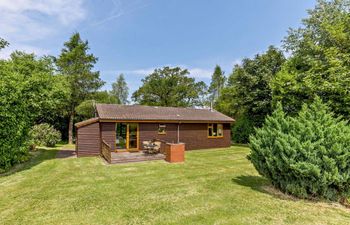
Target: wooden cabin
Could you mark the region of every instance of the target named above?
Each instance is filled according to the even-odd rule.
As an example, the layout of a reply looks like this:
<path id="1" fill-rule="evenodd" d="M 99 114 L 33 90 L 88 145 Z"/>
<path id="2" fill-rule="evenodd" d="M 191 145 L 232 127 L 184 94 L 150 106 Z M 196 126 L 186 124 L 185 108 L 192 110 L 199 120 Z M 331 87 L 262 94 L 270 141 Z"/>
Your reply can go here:
<path id="1" fill-rule="evenodd" d="M 142 142 L 152 140 L 159 140 L 170 143 L 184 143 L 187 150 L 229 147 L 231 143 L 231 131 L 230 126 L 235 120 L 214 110 L 206 109 L 187 108 L 132 105 L 102 104 L 96 104 L 96 117 L 75 124 L 77 129 L 76 138 L 76 146 L 77 156 L 87 156 L 100 155 L 103 144 L 107 144 L 112 152 L 139 151 L 143 149 Z"/>

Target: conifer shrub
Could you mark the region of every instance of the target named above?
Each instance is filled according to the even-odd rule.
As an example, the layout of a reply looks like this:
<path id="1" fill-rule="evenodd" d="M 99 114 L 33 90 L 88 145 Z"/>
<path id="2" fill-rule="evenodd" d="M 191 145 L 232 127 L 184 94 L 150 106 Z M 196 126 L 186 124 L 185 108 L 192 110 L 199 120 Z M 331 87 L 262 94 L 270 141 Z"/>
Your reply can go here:
<path id="1" fill-rule="evenodd" d="M 262 128 L 256 129 L 256 133 L 250 137 L 250 142 L 251 152 L 248 157 L 260 174 L 270 180 L 275 187 L 286 193 L 302 198 L 337 200 L 343 201 L 349 196 L 350 188 L 350 129 L 348 122 L 339 117 L 334 117 L 334 115 L 325 104 L 323 104 L 319 97 L 310 105 L 305 104 L 297 116 L 294 117 L 286 116 L 280 104 L 277 109 L 272 115 L 267 117 Z"/>

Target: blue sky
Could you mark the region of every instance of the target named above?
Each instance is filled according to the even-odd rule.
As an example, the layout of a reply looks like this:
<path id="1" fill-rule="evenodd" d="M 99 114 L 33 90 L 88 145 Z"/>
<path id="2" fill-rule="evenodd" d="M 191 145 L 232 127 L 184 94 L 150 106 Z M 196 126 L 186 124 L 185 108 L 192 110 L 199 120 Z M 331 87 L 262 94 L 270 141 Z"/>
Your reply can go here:
<path id="1" fill-rule="evenodd" d="M 5 58 L 16 48 L 28 52 L 34 52 L 39 55 L 47 54 L 58 55 L 64 43 L 74 31 L 79 31 L 83 39 L 88 39 L 91 48 L 91 52 L 100 58 L 95 68 L 101 72 L 101 77 L 106 83 L 104 89 L 110 89 L 111 84 L 119 73 L 124 73 L 132 94 L 141 83 L 141 79 L 155 68 L 166 66 L 179 66 L 189 69 L 193 77 L 208 83 L 214 67 L 218 63 L 228 75 L 234 64 L 239 63 L 242 58 L 251 57 L 258 53 L 265 51 L 269 45 L 279 46 L 289 27 L 297 28 L 301 23 L 301 19 L 307 16 L 306 10 L 312 8 L 315 4 L 315 0 L 210 0 L 102 0 L 98 1 L 86 0 L 0 0 L 0 36 L 9 41 L 11 46 L 0 53 L 0 57 Z"/>

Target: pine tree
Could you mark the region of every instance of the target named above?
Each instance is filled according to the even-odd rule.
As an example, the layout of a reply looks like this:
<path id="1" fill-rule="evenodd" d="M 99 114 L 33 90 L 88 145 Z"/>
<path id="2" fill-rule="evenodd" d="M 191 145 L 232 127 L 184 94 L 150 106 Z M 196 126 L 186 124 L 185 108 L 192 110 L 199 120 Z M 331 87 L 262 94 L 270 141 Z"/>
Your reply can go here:
<path id="1" fill-rule="evenodd" d="M 285 192 L 301 198 L 321 198 L 331 200 L 335 200 L 346 199 L 350 193 L 350 128 L 348 124 L 340 118 L 336 118 L 326 105 L 317 97 L 314 103 L 310 105 L 303 105 L 302 109 L 296 117 L 286 116 L 280 103 L 275 112 L 270 116 L 268 116 L 263 127 L 256 130 L 256 134 L 250 137 L 250 141 L 251 153 L 248 158 L 249 158 L 259 173 L 270 180 L 274 186 Z"/>
<path id="2" fill-rule="evenodd" d="M 117 81 L 112 84 L 112 89 L 111 94 L 117 98 L 119 100 L 120 104 L 127 104 L 128 102 L 128 98 L 129 90 L 123 74 L 120 74 L 117 78 L 116 80 Z"/>
<path id="3" fill-rule="evenodd" d="M 92 54 L 87 53 L 89 49 L 88 42 L 81 40 L 79 33 L 74 33 L 71 37 L 69 41 L 64 43 L 64 47 L 61 52 L 61 53 L 56 62 L 58 68 L 61 73 L 66 76 L 68 81 L 70 85 L 70 90 L 71 94 L 67 106 L 67 111 L 69 118 L 69 131 L 68 133 L 69 143 L 72 143 L 73 137 L 73 127 L 74 117 L 76 113 L 76 107 L 82 102 L 88 98 L 91 93 L 95 92 L 105 83 L 100 79 L 98 71 L 92 71 L 94 65 L 97 61 L 97 58 Z"/>
<path id="4" fill-rule="evenodd" d="M 214 102 L 220 97 L 221 91 L 224 87 L 225 86 L 226 78 L 224 75 L 224 73 L 219 65 L 216 65 L 214 72 L 212 75 L 211 82 L 209 87 L 210 99 L 213 103 Z"/>

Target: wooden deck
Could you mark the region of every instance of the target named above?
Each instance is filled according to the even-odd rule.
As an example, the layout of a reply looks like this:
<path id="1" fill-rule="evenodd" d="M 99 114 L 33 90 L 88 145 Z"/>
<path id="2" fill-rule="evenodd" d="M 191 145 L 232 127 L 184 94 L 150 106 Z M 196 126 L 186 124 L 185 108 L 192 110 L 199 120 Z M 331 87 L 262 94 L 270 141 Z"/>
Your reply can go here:
<path id="1" fill-rule="evenodd" d="M 121 152 L 115 153 L 117 152 L 111 152 L 111 161 L 110 163 L 114 164 L 119 163 L 138 162 L 156 160 L 163 160 L 165 159 L 165 155 L 160 153 L 158 154 L 153 155 L 142 153 L 144 152 Z"/>

